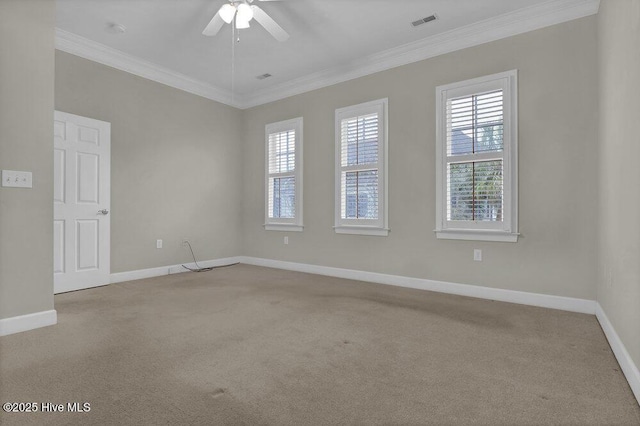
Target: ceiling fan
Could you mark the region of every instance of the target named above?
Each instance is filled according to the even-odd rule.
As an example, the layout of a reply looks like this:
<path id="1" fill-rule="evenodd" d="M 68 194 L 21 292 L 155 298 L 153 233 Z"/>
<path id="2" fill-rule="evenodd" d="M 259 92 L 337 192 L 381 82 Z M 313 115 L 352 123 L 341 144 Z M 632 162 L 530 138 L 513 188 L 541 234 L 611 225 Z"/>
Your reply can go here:
<path id="1" fill-rule="evenodd" d="M 256 5 L 251 4 L 255 0 L 228 0 L 229 2 L 224 4 L 213 17 L 202 33 L 204 36 L 215 36 L 220 30 L 225 23 L 230 24 L 235 21 L 235 29 L 245 29 L 250 27 L 250 21 L 253 19 L 262 26 L 278 41 L 285 41 L 289 38 L 289 34 L 269 16 L 266 12 Z M 276 0 L 257 0 L 260 1 L 278 1 Z"/>

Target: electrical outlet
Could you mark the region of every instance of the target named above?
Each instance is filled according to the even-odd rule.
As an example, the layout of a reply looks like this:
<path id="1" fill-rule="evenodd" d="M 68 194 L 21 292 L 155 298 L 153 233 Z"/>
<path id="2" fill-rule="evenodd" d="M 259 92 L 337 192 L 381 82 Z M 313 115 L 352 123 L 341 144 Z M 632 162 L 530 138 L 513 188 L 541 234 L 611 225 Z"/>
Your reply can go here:
<path id="1" fill-rule="evenodd" d="M 289 244 L 289 241 L 288 236 L 285 236 L 284 239 L 284 244 L 287 245 Z"/>
<path id="2" fill-rule="evenodd" d="M 161 239 L 157 239 L 156 244 L 156 248 L 158 249 L 162 249 L 163 245 L 163 240 Z"/>
<path id="3" fill-rule="evenodd" d="M 473 256 L 474 261 L 478 261 L 481 262 L 482 260 L 482 250 L 480 249 L 474 249 L 474 258 Z"/>

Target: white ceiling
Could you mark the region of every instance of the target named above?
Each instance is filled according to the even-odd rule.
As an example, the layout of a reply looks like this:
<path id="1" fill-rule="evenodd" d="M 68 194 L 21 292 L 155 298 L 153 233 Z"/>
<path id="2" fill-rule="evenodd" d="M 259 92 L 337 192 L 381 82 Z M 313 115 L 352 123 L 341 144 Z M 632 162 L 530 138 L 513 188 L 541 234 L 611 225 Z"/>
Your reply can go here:
<path id="1" fill-rule="evenodd" d="M 283 93 L 291 94 L 293 84 L 304 83 L 312 89 L 311 78 L 332 75 L 336 77 L 344 70 L 346 79 L 356 69 L 370 64 L 372 58 L 388 55 L 396 49 L 406 55 L 410 47 L 437 49 L 444 36 L 482 25 L 495 33 L 492 38 L 501 38 L 491 22 L 507 24 L 514 19 L 521 20 L 529 15 L 540 21 L 538 27 L 589 14 L 586 7 L 597 10 L 597 0 L 290 0 L 256 3 L 280 24 L 291 36 L 287 42 L 277 42 L 259 25 L 253 21 L 250 29 L 239 31 L 240 41 L 233 44 L 230 25 L 225 25 L 216 37 L 204 37 L 201 32 L 225 0 L 57 0 L 57 21 L 58 35 L 84 45 L 83 50 L 92 47 L 112 55 L 127 54 L 119 62 L 136 58 L 143 61 L 146 67 L 154 67 L 188 80 L 190 84 L 209 88 L 216 96 L 208 96 L 236 106 L 248 106 L 277 97 L 269 92 L 281 87 Z M 438 15 L 438 20 L 414 28 L 410 22 L 434 14 Z M 124 25 L 127 30 L 125 34 L 113 34 L 106 29 L 112 23 Z M 261 81 L 255 77 L 268 72 L 274 76 Z M 325 83 L 337 82 L 340 78 L 328 78 Z M 541 14 L 546 14 L 548 21 L 541 22 Z M 489 41 L 478 35 L 478 42 Z M 73 48 L 61 48 L 76 53 Z M 101 61 L 120 68 L 124 67 Z"/>

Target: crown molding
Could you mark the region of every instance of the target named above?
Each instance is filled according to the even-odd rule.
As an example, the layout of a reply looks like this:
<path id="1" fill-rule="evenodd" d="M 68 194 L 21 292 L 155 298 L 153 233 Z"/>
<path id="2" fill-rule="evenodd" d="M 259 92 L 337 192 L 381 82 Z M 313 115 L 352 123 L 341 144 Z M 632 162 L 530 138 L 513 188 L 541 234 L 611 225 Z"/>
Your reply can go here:
<path id="1" fill-rule="evenodd" d="M 195 79 L 60 29 L 56 27 L 56 49 L 63 51 L 194 94 L 241 109 L 246 109 L 393 68 L 463 49 L 596 14 L 599 8 L 600 0 L 551 0 L 543 3 L 504 14 L 498 16 L 361 58 L 340 66 L 327 69 L 253 92 L 250 96 L 234 95 L 229 91 Z"/>
<path id="2" fill-rule="evenodd" d="M 62 51 L 130 73 L 156 82 L 231 106 L 238 107 L 231 92 L 214 86 L 131 55 L 61 29 L 55 28 L 55 48 Z"/>
<path id="3" fill-rule="evenodd" d="M 552 0 L 541 4 L 521 9 L 439 34 L 355 60 L 350 63 L 321 71 L 255 92 L 241 104 L 241 108 L 246 109 L 357 78 L 448 53 L 550 26 L 596 14 L 599 8 L 600 0 Z"/>

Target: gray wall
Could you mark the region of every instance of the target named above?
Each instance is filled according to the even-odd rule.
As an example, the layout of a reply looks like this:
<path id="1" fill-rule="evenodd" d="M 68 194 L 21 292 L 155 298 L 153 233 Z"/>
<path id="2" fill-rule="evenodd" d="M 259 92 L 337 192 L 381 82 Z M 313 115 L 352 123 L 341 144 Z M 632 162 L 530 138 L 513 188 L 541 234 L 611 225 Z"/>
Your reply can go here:
<path id="1" fill-rule="evenodd" d="M 589 17 L 441 56 L 250 109 L 244 112 L 244 157 L 245 161 L 244 204 L 244 254 L 251 256 L 556 295 L 592 299 L 596 297 L 596 182 L 597 102 L 596 17 Z M 503 71 L 519 69 L 519 104 L 520 230 L 522 236 L 518 244 L 437 240 L 433 232 L 435 223 L 435 86 Z M 334 192 L 334 109 L 384 97 L 389 97 L 389 214 L 391 231 L 388 237 L 337 235 L 333 232 Z M 264 231 L 264 124 L 304 116 L 304 233 Z M 484 262 L 473 262 L 473 248 L 483 248 Z M 289 245 L 283 245 L 283 235 L 289 235 Z"/>
<path id="2" fill-rule="evenodd" d="M 109 122 L 111 126 L 111 273 L 170 265 L 188 261 L 191 255 L 181 244 L 182 237 L 188 237 L 200 261 L 240 255 L 242 171 L 241 111 L 185 92 L 62 52 L 57 51 L 55 58 L 55 109 Z M 156 249 L 156 239 L 164 239 L 164 249 Z"/>
<path id="3" fill-rule="evenodd" d="M 640 366 L 640 223 L 637 218 L 640 207 L 640 168 L 637 161 L 640 156 L 640 134 L 637 127 L 640 116 L 640 50 L 638 46 L 640 38 L 640 1 L 636 0 L 601 1 L 598 19 L 599 43 L 600 136 L 598 155 L 600 199 L 599 206 L 599 258 L 597 299 L 637 366 Z"/>
<path id="4" fill-rule="evenodd" d="M 1 0 L 0 5 L 0 169 L 32 171 L 33 175 L 33 189 L 0 188 L 0 319 L 53 309 L 53 233 L 52 229 L 53 201 L 52 175 L 53 163 L 53 149 L 52 145 L 54 90 L 54 33 L 55 3 L 47 0 Z"/>

